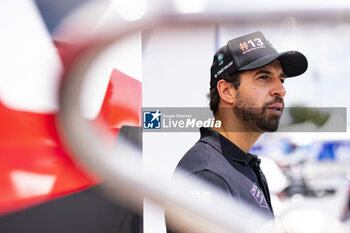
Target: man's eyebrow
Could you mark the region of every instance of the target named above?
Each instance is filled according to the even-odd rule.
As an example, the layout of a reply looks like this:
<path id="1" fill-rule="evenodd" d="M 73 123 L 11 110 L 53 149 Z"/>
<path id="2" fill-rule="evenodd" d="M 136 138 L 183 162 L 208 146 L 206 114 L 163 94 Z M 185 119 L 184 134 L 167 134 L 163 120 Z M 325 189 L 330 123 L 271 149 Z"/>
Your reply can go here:
<path id="1" fill-rule="evenodd" d="M 259 70 L 258 72 L 253 75 L 256 76 L 263 74 L 271 74 L 273 73 L 267 70 Z M 281 72 L 279 76 L 281 77 L 284 77 L 285 79 L 286 75 L 286 73 L 285 75 L 282 71 L 282 74 Z"/>

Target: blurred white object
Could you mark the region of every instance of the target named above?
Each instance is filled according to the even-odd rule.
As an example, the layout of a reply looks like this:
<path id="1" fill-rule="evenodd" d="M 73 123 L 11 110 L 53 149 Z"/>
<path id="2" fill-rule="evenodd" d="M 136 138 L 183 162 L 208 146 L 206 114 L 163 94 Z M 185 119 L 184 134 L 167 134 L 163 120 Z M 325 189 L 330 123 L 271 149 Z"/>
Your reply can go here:
<path id="1" fill-rule="evenodd" d="M 174 0 L 176 8 L 177 8 L 180 13 L 185 13 L 183 14 L 190 13 L 196 13 L 201 12 L 207 7 L 208 1 L 209 0 L 190 0 L 192 1 L 184 0 Z"/>
<path id="2" fill-rule="evenodd" d="M 289 185 L 289 181 L 288 180 L 276 163 L 273 159 L 266 157 L 259 157 L 261 160 L 261 168 L 263 171 L 267 179 L 270 191 L 272 194 L 276 194 L 282 191 Z"/>
<path id="3" fill-rule="evenodd" d="M 146 12 L 147 8 L 147 1 L 145 0 L 113 0 L 112 2 L 116 10 L 120 16 L 126 20 L 130 21 L 134 21 L 139 20 L 143 17 Z"/>
<path id="4" fill-rule="evenodd" d="M 0 99 L 9 107 L 19 110 L 38 112 L 50 112 L 58 110 L 58 84 L 62 69 L 62 64 L 52 40 L 46 28 L 39 12 L 35 4 L 32 0 L 9 0 L 1 3 L 0 12 L 0 29 L 1 33 L 0 42 L 0 62 L 1 66 L 0 73 Z"/>
<path id="5" fill-rule="evenodd" d="M 101 140 L 86 122 L 82 121 L 80 114 L 77 110 L 80 106 L 76 101 L 78 95 L 83 81 L 86 70 L 94 61 L 100 51 L 92 50 L 92 53 L 88 53 L 88 56 L 81 56 L 82 60 L 77 61 L 76 66 L 71 67 L 66 78 L 69 83 L 65 83 L 63 89 L 62 96 L 62 131 L 65 135 L 66 142 L 88 166 L 105 176 L 108 182 L 111 193 L 116 196 L 122 196 L 127 199 L 132 199 L 136 197 L 147 197 L 161 204 L 167 205 L 173 213 L 174 219 L 181 219 L 182 213 L 191 213 L 193 217 L 200 220 L 196 226 L 198 231 L 209 232 L 214 229 L 221 232 L 256 232 L 256 228 L 249 222 L 257 223 L 252 218 L 256 218 L 259 222 L 259 216 L 251 217 L 247 225 L 240 220 L 247 218 L 245 214 L 247 209 L 243 207 L 242 212 L 239 207 L 236 208 L 232 200 L 223 197 L 220 205 L 208 209 L 204 206 L 197 205 L 179 194 L 183 187 L 190 184 L 186 183 L 185 179 L 179 178 L 178 185 L 169 187 L 165 178 L 157 169 L 149 170 L 142 169 L 141 161 L 138 156 L 140 152 L 118 137 L 119 148 L 114 155 L 114 151 L 108 151 Z M 220 14 L 221 11 L 206 12 L 198 17 L 194 15 L 191 22 L 194 25 L 203 25 L 210 22 L 219 23 L 219 15 L 223 21 L 238 19 L 236 20 L 246 20 L 250 17 L 240 18 L 241 15 L 236 11 L 237 15 L 232 13 L 231 8 L 224 5 L 220 5 L 221 9 L 230 10 L 230 14 Z M 168 30 L 169 26 L 182 22 L 179 20 L 180 14 L 175 17 L 156 17 L 149 21 L 145 20 L 138 25 L 132 25 L 123 33 L 134 32 L 141 29 L 145 32 L 159 26 L 164 30 Z M 120 39 L 121 34 L 125 27 L 116 27 L 114 24 L 108 38 L 101 42 L 109 43 L 111 39 Z M 319 213 L 314 216 L 309 214 L 303 215 L 310 219 L 310 223 L 319 223 L 313 219 L 319 219 Z M 192 24 L 187 22 L 183 22 L 182 26 L 189 28 Z M 211 13 L 212 18 L 205 18 L 205 13 Z M 281 189 L 283 185 L 279 185 L 275 187 L 275 190 Z M 166 16 L 166 12 L 174 12 L 165 10 L 160 13 Z M 210 0 L 209 5 L 219 3 Z M 342 223 L 336 222 L 340 227 Z M 230 18 L 233 14 L 235 18 Z M 323 218 L 326 222 L 328 218 Z M 305 226 L 307 230 L 310 226 Z M 290 218 L 294 221 L 295 218 Z"/>

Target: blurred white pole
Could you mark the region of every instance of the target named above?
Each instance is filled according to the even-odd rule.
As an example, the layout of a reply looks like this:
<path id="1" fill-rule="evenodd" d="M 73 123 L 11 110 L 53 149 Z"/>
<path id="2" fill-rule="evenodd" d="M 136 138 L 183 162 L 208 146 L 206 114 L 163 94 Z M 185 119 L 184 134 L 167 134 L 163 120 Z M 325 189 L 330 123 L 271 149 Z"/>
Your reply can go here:
<path id="1" fill-rule="evenodd" d="M 117 28 L 112 26 L 113 30 L 107 34 L 101 36 L 86 49 L 82 51 L 67 72 L 62 87 L 60 99 L 61 113 L 59 120 L 64 140 L 77 156 L 86 166 L 104 177 L 109 190 L 120 200 L 128 201 L 137 201 L 141 205 L 144 196 L 166 207 L 170 218 L 175 222 L 181 221 L 184 215 L 190 217 L 193 221 L 190 228 L 198 232 L 255 232 L 259 229 L 266 232 L 273 232 L 272 228 L 263 229 L 267 219 L 254 213 L 250 208 L 234 202 L 228 197 L 200 182 L 193 183 L 188 181 L 183 174 L 178 174 L 171 185 L 159 173 L 155 172 L 142 170 L 141 152 L 122 137 L 118 137 L 118 144 L 115 151 L 109 150 L 101 138 L 86 120 L 82 118 L 80 111 L 80 94 L 83 83 L 88 71 L 98 55 L 111 43 L 130 33 L 140 30 L 146 31 L 156 27 L 168 27 L 176 25 L 186 27 L 197 26 L 220 21 L 227 22 L 231 20 L 232 14 L 226 14 L 214 11 L 208 18 L 204 14 L 187 18 L 169 17 L 165 8 L 160 18 L 150 18 L 136 24 L 126 24 Z M 216 205 L 203 205 L 192 200 L 185 195 L 186 191 L 191 189 L 204 190 L 209 189 L 219 197 Z M 335 232 L 346 232 L 345 228 L 337 221 L 337 227 Z M 279 221 L 280 232 L 288 232 L 283 221 Z M 325 217 L 325 221 L 330 220 Z"/>

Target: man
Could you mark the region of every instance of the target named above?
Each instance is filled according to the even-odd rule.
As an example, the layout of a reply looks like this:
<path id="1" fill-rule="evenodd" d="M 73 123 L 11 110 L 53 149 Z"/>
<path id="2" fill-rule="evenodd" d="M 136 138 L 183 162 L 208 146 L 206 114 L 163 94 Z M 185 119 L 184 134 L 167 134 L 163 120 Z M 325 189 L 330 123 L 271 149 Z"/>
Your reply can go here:
<path id="1" fill-rule="evenodd" d="M 185 155 L 178 164 L 177 169 L 185 170 L 193 176 L 201 178 L 217 187 L 235 199 L 253 206 L 262 213 L 273 218 L 273 213 L 268 186 L 265 178 L 259 166 L 260 161 L 255 155 L 249 154 L 249 151 L 260 136 L 265 132 L 272 132 L 277 130 L 280 118 L 284 107 L 284 98 L 286 91 L 283 86 L 285 78 L 297 76 L 305 72 L 308 64 L 304 55 L 296 51 L 278 53 L 274 47 L 269 43 L 261 32 L 255 32 L 231 40 L 215 53 L 211 69 L 210 94 L 209 92 L 210 106 L 216 120 L 221 120 L 221 128 L 200 128 L 201 135 L 200 139 Z"/>

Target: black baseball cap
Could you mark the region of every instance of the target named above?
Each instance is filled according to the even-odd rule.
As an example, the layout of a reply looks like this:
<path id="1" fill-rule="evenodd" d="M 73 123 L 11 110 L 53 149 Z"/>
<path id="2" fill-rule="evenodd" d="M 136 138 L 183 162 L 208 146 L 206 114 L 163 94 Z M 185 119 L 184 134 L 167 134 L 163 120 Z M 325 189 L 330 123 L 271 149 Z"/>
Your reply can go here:
<path id="1" fill-rule="evenodd" d="M 306 57 L 301 53 L 297 51 L 290 51 L 279 53 L 277 51 L 260 31 L 259 31 L 230 40 L 225 46 L 224 46 L 215 53 L 211 69 L 211 74 L 210 89 L 215 88 L 219 80 L 238 71 L 242 71 L 256 69 L 264 66 L 270 63 L 276 59 L 280 61 L 281 66 L 286 77 L 292 77 L 300 75 L 307 70 L 308 64 Z"/>

